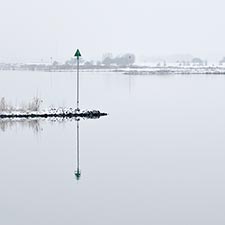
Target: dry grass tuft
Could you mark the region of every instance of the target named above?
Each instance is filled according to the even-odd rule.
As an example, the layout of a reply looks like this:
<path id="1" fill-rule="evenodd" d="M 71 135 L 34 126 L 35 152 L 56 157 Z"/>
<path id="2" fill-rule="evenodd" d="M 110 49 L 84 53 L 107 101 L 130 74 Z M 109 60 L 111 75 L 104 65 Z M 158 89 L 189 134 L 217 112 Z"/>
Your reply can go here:
<path id="1" fill-rule="evenodd" d="M 3 96 L 0 101 L 0 112 L 9 112 L 16 111 L 20 112 L 31 111 L 39 111 L 40 109 L 40 108 L 42 101 L 40 98 L 36 97 L 35 97 L 29 102 L 25 104 L 24 103 L 19 106 L 20 107 L 10 105 L 9 102 L 8 104 Z"/>

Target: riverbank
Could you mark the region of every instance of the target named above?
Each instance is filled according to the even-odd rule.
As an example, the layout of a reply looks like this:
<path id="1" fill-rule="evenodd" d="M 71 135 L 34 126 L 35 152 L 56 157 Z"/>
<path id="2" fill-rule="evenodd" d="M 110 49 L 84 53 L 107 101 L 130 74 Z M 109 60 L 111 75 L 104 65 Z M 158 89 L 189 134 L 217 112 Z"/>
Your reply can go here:
<path id="1" fill-rule="evenodd" d="M 209 75 L 207 74 L 224 75 L 225 73 L 225 66 L 189 66 L 139 66 L 135 65 L 135 66 L 126 67 L 122 67 L 110 66 L 111 67 L 103 66 L 94 66 L 90 67 L 84 66 L 80 66 L 80 72 L 88 72 L 92 73 L 105 72 L 109 72 L 120 73 L 128 75 L 163 75 L 168 74 L 166 75 L 178 74 L 182 75 L 183 74 L 202 74 Z M 70 68 L 65 67 L 61 66 L 55 67 L 43 65 L 42 66 L 38 65 L 20 66 L 16 66 L 0 67 L 0 70 L 5 71 L 30 71 L 53 72 L 76 72 L 76 67 Z"/>
<path id="2" fill-rule="evenodd" d="M 97 110 L 85 111 L 78 112 L 78 111 L 72 109 L 66 110 L 60 110 L 62 109 L 58 110 L 40 111 L 33 111 L 21 112 L 17 111 L 7 112 L 1 112 L 0 115 L 0 119 L 11 118 L 28 118 L 26 119 L 33 118 L 85 118 L 92 119 L 99 118 L 102 116 L 107 116 L 107 113 L 103 113 Z"/>
<path id="3" fill-rule="evenodd" d="M 225 73 L 225 67 L 215 67 L 209 66 L 211 67 L 151 67 L 143 69 L 133 69 L 125 71 L 124 70 L 124 74 L 129 75 L 168 75 L 179 74 L 181 75 L 194 74 L 201 75 L 199 74 L 212 75 L 212 74 L 219 75 L 224 75 Z"/>

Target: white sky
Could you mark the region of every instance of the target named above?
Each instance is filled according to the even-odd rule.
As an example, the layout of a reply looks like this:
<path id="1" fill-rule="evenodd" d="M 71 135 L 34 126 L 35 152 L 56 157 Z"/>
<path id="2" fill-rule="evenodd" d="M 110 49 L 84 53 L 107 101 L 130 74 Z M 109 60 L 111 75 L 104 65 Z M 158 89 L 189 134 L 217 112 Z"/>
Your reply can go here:
<path id="1" fill-rule="evenodd" d="M 80 48 L 82 54 L 85 59 L 95 58 L 93 59 L 101 58 L 102 54 L 106 52 L 111 52 L 115 54 L 130 52 L 134 53 L 138 56 L 147 56 L 177 54 L 181 53 L 190 54 L 213 60 L 225 56 L 225 0 L 191 0 L 187 1 L 181 0 L 91 0 L 65 0 L 61 1 L 53 0 L 1 0 L 0 9 L 0 61 L 14 61 L 21 62 L 47 60 L 52 56 L 55 60 L 64 60 L 70 58 L 75 52 L 76 48 Z"/>

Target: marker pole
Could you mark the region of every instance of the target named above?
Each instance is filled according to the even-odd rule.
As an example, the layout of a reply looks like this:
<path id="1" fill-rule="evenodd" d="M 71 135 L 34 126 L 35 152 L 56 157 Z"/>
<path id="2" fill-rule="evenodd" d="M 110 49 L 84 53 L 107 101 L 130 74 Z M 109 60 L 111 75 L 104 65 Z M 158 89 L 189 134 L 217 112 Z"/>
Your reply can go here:
<path id="1" fill-rule="evenodd" d="M 79 57 L 77 57 L 77 111 L 80 111 L 79 106 Z"/>

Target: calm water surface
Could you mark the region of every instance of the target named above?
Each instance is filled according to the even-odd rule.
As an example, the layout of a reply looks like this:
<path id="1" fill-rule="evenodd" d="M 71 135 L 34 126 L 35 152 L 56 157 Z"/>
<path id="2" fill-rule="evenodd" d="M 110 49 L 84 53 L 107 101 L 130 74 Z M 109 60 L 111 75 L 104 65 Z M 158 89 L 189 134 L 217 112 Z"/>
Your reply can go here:
<path id="1" fill-rule="evenodd" d="M 109 116 L 96 120 L 79 120 L 80 161 L 81 177 L 78 181 L 74 174 L 77 167 L 77 122 L 73 120 L 61 121 L 0 122 L 0 224 L 9 225 L 44 225 L 81 224 L 112 225 L 116 224 L 143 225 L 177 225 L 184 224 L 225 225 L 225 80 L 225 76 L 198 76 L 192 75 L 184 76 L 128 76 L 117 73 L 81 73 L 81 109 L 98 109 L 109 113 Z M 11 104 L 19 104 L 38 96 L 43 100 L 43 108 L 50 106 L 75 106 L 76 98 L 76 76 L 72 73 L 12 72 L 0 71 L 0 97 L 4 96 Z"/>

